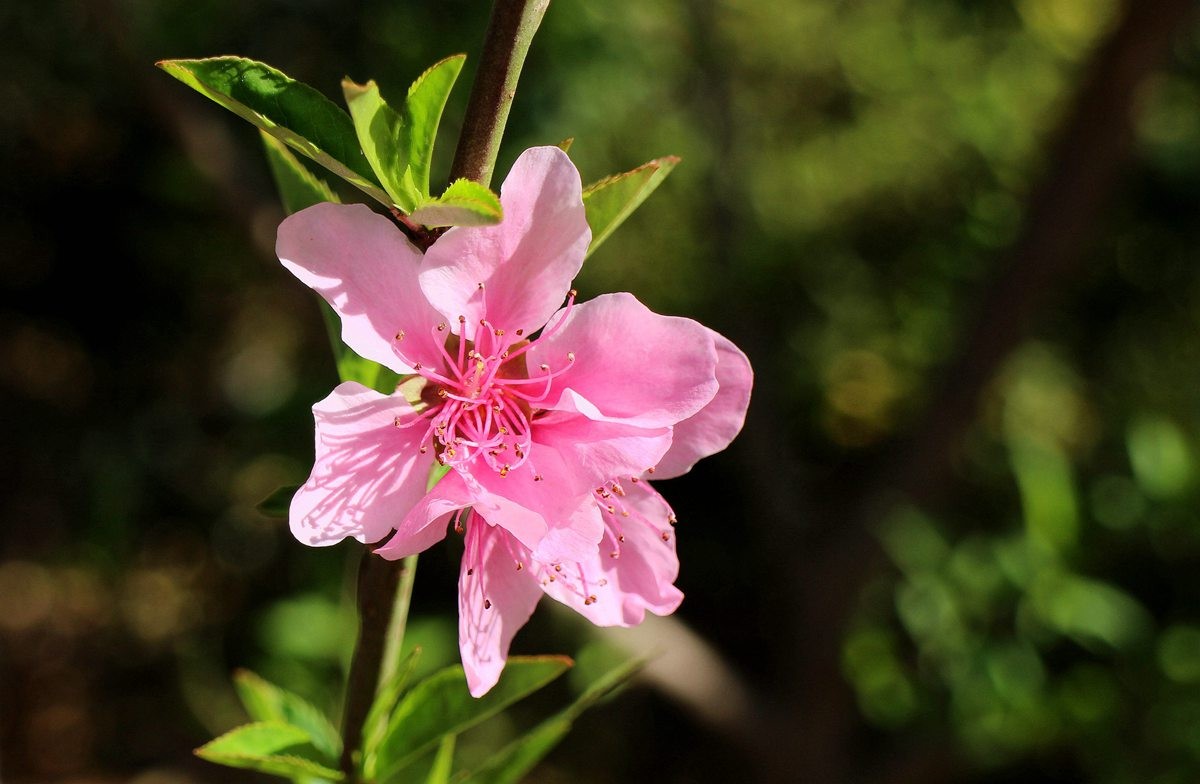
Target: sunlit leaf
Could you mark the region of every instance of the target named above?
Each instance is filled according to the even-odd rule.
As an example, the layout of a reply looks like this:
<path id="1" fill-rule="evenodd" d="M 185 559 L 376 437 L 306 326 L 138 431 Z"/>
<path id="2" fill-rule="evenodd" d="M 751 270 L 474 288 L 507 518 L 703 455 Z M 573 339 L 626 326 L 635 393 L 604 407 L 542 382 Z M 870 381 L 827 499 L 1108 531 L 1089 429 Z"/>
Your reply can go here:
<path id="1" fill-rule="evenodd" d="M 457 734 L 495 714 L 514 702 L 541 688 L 564 673 L 573 664 L 569 658 L 557 656 L 510 657 L 499 681 L 484 697 L 472 698 L 468 690 L 462 666 L 449 667 L 435 674 L 419 684 L 406 695 L 392 715 L 387 734 L 380 747 L 376 769 L 378 781 L 389 782 L 408 764 L 435 745 L 446 734 Z"/>
<path id="2" fill-rule="evenodd" d="M 406 127 L 401 115 L 384 101 L 374 80 L 362 85 L 345 79 L 341 85 L 363 152 L 394 203 L 406 212 L 411 212 L 422 199 L 422 191 L 414 179 L 407 148 L 410 130 Z"/>
<path id="3" fill-rule="evenodd" d="M 335 759 L 341 754 L 342 742 L 339 733 L 320 710 L 299 696 L 272 684 L 249 670 L 238 670 L 234 677 L 235 686 L 242 702 L 251 718 L 263 722 L 276 721 L 283 722 L 306 731 L 314 747 L 331 759 Z"/>
<path id="4" fill-rule="evenodd" d="M 429 197 L 429 182 L 433 148 L 445 103 L 465 60 L 465 55 L 456 55 L 439 62 L 422 74 L 410 88 L 404 105 L 396 109 L 386 104 L 374 80 L 361 85 L 349 80 L 342 81 L 343 90 L 360 143 L 368 161 L 397 206 L 409 213 Z"/>
<path id="5" fill-rule="evenodd" d="M 534 729 L 496 753 L 474 771 L 460 773 L 454 780 L 456 784 L 516 784 L 564 738 L 579 715 L 592 706 L 616 693 L 644 666 L 645 660 L 630 661 L 610 671 L 594 682 L 571 705 L 538 725 Z"/>
<path id="6" fill-rule="evenodd" d="M 668 156 L 650 161 L 628 172 L 610 176 L 586 187 L 582 193 L 588 223 L 592 231 L 592 239 L 586 255 L 591 255 L 626 218 L 652 193 L 680 161 L 678 157 Z"/>
<path id="7" fill-rule="evenodd" d="M 265 153 L 279 194 L 286 212 L 292 214 L 315 204 L 326 202 L 338 203 L 340 200 L 327 184 L 311 173 L 295 156 L 287 146 L 266 131 L 260 131 Z"/>
<path id="8" fill-rule="evenodd" d="M 410 215 L 413 220 L 429 227 L 464 226 L 480 226 L 497 224 L 503 219 L 503 210 L 498 196 L 485 186 L 467 179 L 459 179 L 452 183 L 441 196 L 424 202 Z"/>
<path id="9" fill-rule="evenodd" d="M 433 150 L 444 107 L 466 59 L 465 55 L 460 54 L 446 58 L 430 67 L 410 86 L 404 108 L 404 120 L 411 129 L 408 156 L 413 173 L 413 179 L 422 193 L 428 195 L 430 188 L 430 174 Z"/>
<path id="10" fill-rule="evenodd" d="M 231 767 L 250 769 L 288 778 L 303 778 L 316 777 L 332 781 L 341 781 L 344 774 L 328 765 L 324 757 L 312 744 L 307 730 L 277 721 L 250 724 L 239 727 L 209 742 L 195 751 L 196 755 L 211 762 Z"/>
<path id="11" fill-rule="evenodd" d="M 291 500 L 300 487 L 296 485 L 286 485 L 278 488 L 256 505 L 257 510 L 265 516 L 273 518 L 284 518 L 288 516 Z"/>
<path id="12" fill-rule="evenodd" d="M 391 204 L 391 199 L 381 187 L 361 149 L 350 116 L 318 91 L 263 63 L 239 57 L 228 56 L 191 60 L 163 60 L 157 65 L 174 77 L 312 159 L 384 204 Z"/>

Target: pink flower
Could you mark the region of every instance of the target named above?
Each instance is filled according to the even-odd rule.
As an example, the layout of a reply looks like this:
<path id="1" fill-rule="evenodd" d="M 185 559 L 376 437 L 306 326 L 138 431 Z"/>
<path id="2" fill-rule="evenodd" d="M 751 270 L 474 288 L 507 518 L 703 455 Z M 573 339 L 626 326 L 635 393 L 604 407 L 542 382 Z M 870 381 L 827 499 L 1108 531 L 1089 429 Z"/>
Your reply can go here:
<path id="1" fill-rule="evenodd" d="M 390 220 L 360 205 L 320 204 L 289 217 L 280 227 L 277 248 L 282 264 L 327 300 L 342 319 L 342 338 L 356 353 L 415 379 L 418 393 L 383 395 L 358 384 L 345 382 L 316 406 L 316 465 L 290 506 L 292 531 L 303 543 L 328 546 L 350 535 L 363 542 L 381 542 L 378 553 L 392 559 L 419 552 L 442 538 L 451 519 L 467 533 L 460 606 L 461 648 L 473 694 L 485 692 L 498 678 L 513 632 L 527 619 L 543 589 L 599 623 L 634 623 L 644 611 L 671 612 L 680 596 L 672 585 L 677 569 L 664 500 L 643 483 L 632 492 L 628 487 L 659 465 L 659 476 L 681 473 L 702 457 L 725 447 L 741 427 L 752 381 L 749 363 L 729 341 L 690 319 L 655 315 L 629 294 L 609 294 L 578 305 L 570 288 L 590 241 L 578 173 L 563 151 L 547 146 L 522 153 L 500 191 L 505 220 L 487 228 L 453 227 L 422 255 Z M 623 511 L 629 514 L 625 545 L 639 554 L 607 561 Z M 453 469 L 429 492 L 425 488 L 435 460 Z M 588 600 L 602 579 L 613 601 Z M 617 488 L 627 493 L 617 509 Z"/>

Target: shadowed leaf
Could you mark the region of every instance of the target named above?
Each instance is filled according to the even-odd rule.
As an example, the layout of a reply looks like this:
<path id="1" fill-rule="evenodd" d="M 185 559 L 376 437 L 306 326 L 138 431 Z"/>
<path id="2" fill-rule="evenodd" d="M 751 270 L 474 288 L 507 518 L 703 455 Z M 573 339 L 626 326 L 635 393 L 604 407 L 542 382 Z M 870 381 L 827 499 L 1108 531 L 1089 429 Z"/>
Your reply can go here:
<path id="1" fill-rule="evenodd" d="M 278 488 L 256 505 L 256 509 L 263 515 L 272 518 L 284 518 L 288 516 L 291 500 L 300 487 L 296 485 L 286 485 Z"/>
<path id="2" fill-rule="evenodd" d="M 592 239 L 587 252 L 589 257 L 609 236 L 659 185 L 680 161 L 678 157 L 668 156 L 653 160 L 631 171 L 611 176 L 590 185 L 583 190 L 583 197 L 588 223 L 592 230 Z"/>
<path id="3" fill-rule="evenodd" d="M 493 715 L 514 702 L 541 688 L 564 673 L 573 664 L 569 658 L 556 656 L 509 658 L 499 682 L 485 695 L 479 698 L 471 697 L 467 687 L 465 675 L 461 666 L 446 668 L 420 683 L 407 694 L 393 713 L 386 736 L 380 747 L 376 767 L 377 779 L 382 782 L 393 781 L 403 768 L 434 746 L 443 736 L 459 733 Z"/>
<path id="4" fill-rule="evenodd" d="M 285 210 L 289 215 L 316 204 L 326 202 L 338 203 L 341 201 L 325 182 L 313 175 L 296 157 L 286 145 L 265 131 L 260 131 L 265 153 L 278 191 Z"/>
<path id="5" fill-rule="evenodd" d="M 209 742 L 195 751 L 196 755 L 211 762 L 231 767 L 250 769 L 288 778 L 318 778 L 334 781 L 341 781 L 344 774 L 328 765 L 318 750 L 312 745 L 307 731 L 283 722 L 272 721 L 243 725 Z"/>
<path id="6" fill-rule="evenodd" d="M 624 686 L 645 664 L 645 660 L 635 659 L 610 671 L 595 681 L 568 707 L 539 724 L 532 730 L 511 743 L 489 758 L 474 771 L 462 772 L 454 778 L 454 784 L 516 784 L 561 741 L 571 729 L 575 720 L 587 709 L 612 696 Z"/>
<path id="7" fill-rule="evenodd" d="M 234 682 L 240 699 L 252 719 L 265 722 L 274 721 L 284 722 L 307 732 L 313 746 L 332 760 L 341 755 L 342 743 L 339 733 L 320 710 L 299 696 L 272 684 L 249 670 L 240 670 L 235 673 Z"/>

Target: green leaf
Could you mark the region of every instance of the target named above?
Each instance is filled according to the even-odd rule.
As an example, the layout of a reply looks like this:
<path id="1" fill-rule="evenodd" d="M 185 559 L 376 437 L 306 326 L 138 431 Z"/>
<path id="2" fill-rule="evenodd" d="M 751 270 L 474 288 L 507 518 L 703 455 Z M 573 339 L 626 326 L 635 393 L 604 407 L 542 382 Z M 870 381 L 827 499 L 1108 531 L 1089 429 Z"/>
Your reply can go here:
<path id="1" fill-rule="evenodd" d="M 628 172 L 610 176 L 590 185 L 583 190 L 583 198 L 588 223 L 592 231 L 592 239 L 587 252 L 589 257 L 627 217 L 652 193 L 680 161 L 678 157 L 668 156 L 650 161 Z"/>
<path id="2" fill-rule="evenodd" d="M 453 781 L 457 784 L 516 784 L 565 737 L 578 717 L 586 710 L 601 701 L 610 697 L 626 684 L 645 664 L 645 660 L 635 659 L 615 668 L 594 682 L 567 708 L 545 720 L 525 735 L 509 744 L 487 760 L 474 771 L 460 773 Z"/>
<path id="3" fill-rule="evenodd" d="M 376 200 L 390 206 L 392 200 L 381 187 L 360 147 L 351 118 L 334 103 L 314 89 L 263 63 L 239 57 L 227 56 L 192 60 L 163 60 L 157 65 L 174 77 L 347 180 Z"/>
<path id="4" fill-rule="evenodd" d="M 423 194 L 428 195 L 433 150 L 444 107 L 466 59 L 466 55 L 460 54 L 443 59 L 429 68 L 410 86 L 406 100 L 404 114 L 406 123 L 410 129 L 409 158 L 413 173 L 413 179 Z"/>
<path id="5" fill-rule="evenodd" d="M 405 212 L 411 212 L 422 199 L 422 191 L 413 178 L 407 149 L 409 129 L 405 127 L 402 117 L 383 100 L 377 85 L 373 80 L 361 85 L 347 79 L 342 82 L 343 93 L 360 143 L 367 159 L 394 203 Z"/>
<path id="6" fill-rule="evenodd" d="M 503 212 L 499 197 L 487 187 L 468 179 L 460 179 L 453 182 L 440 197 L 423 201 L 410 216 L 413 220 L 429 227 L 495 225 L 503 219 Z"/>
<path id="7" fill-rule="evenodd" d="M 462 666 L 454 666 L 440 671 L 422 682 L 406 695 L 393 714 L 384 740 L 379 750 L 376 769 L 378 781 L 389 782 L 408 764 L 435 745 L 445 735 L 458 734 L 493 715 L 514 702 L 541 688 L 564 673 L 573 664 L 569 658 L 557 656 L 510 657 L 498 683 L 484 696 L 476 699 L 469 695 Z"/>
<path id="8" fill-rule="evenodd" d="M 231 767 L 250 769 L 288 778 L 321 778 L 332 781 L 342 781 L 343 773 L 324 764 L 319 752 L 311 744 L 306 730 L 278 721 L 272 721 L 242 725 L 195 750 L 196 755 L 211 762 Z"/>
<path id="9" fill-rule="evenodd" d="M 342 82 L 344 94 L 363 153 L 397 206 L 406 212 L 411 212 L 429 197 L 429 183 L 433 149 L 444 106 L 465 60 L 465 55 L 456 55 L 440 61 L 421 75 L 410 88 L 404 105 L 397 111 L 385 102 L 376 83 L 371 80 L 363 86 L 347 79 Z"/>
<path id="10" fill-rule="evenodd" d="M 341 341 L 341 321 L 335 311 L 322 299 L 320 304 L 334 356 L 340 381 L 355 381 L 384 394 L 391 394 L 396 388 L 402 378 L 393 371 L 379 364 L 361 357 Z"/>
<path id="11" fill-rule="evenodd" d="M 280 721 L 306 731 L 313 746 L 334 762 L 342 752 L 342 741 L 339 733 L 320 710 L 299 696 L 272 684 L 251 671 L 242 669 L 234 674 L 235 686 L 242 702 L 251 718 L 260 721 Z"/>
<path id="12" fill-rule="evenodd" d="M 362 767 L 365 779 L 370 780 L 374 778 L 375 760 L 377 752 L 387 732 L 390 717 L 416 667 L 421 654 L 421 648 L 414 648 L 410 654 L 402 661 L 388 680 L 380 685 L 363 724 L 362 737 L 363 760 Z"/>
<path id="13" fill-rule="evenodd" d="M 448 784 L 452 772 L 456 742 L 456 735 L 451 734 L 443 737 L 439 745 L 429 773 L 425 780 L 425 784 Z"/>
<path id="14" fill-rule="evenodd" d="M 266 517 L 275 518 L 287 518 L 292 498 L 299 489 L 299 485 L 286 485 L 278 488 L 256 505 L 257 510 Z"/>
<path id="15" fill-rule="evenodd" d="M 289 215 L 316 204 L 326 202 L 338 203 L 341 201 L 325 182 L 312 174 L 281 141 L 264 131 L 260 131 L 265 153 L 279 194 L 285 210 Z"/>

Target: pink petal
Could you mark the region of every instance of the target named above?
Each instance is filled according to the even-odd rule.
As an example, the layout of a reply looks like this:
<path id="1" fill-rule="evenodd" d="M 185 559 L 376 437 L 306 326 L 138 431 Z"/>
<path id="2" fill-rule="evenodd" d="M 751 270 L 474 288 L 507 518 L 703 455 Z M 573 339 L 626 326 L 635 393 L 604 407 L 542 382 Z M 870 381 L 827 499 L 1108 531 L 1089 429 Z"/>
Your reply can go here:
<path id="1" fill-rule="evenodd" d="M 471 505 L 477 495 L 471 491 L 458 473 L 452 471 L 441 479 L 396 525 L 396 534 L 374 552 L 390 560 L 396 560 L 419 553 L 443 538 L 452 514 Z"/>
<path id="2" fill-rule="evenodd" d="M 457 227 L 448 231 L 426 253 L 419 279 L 426 295 L 456 331 L 458 316 L 466 316 L 466 335 L 474 340 L 476 326 L 482 318 L 511 335 L 522 328 L 527 334 L 541 327 L 562 302 L 582 264 L 591 236 L 583 207 L 579 174 L 567 155 L 556 147 L 538 147 L 526 151 L 516 160 L 500 192 L 505 217 L 499 225 L 487 227 Z"/>
<path id="3" fill-rule="evenodd" d="M 587 559 L 574 563 L 540 562 L 537 566 L 537 576 L 544 592 L 570 607 L 599 626 L 631 626 L 641 623 L 647 610 L 659 615 L 671 614 L 682 601 L 683 595 L 673 584 L 678 575 L 679 565 L 675 547 L 675 532 L 670 522 L 674 516 L 663 498 L 644 482 L 623 484 L 624 498 L 614 494 L 600 502 L 614 506 L 614 513 L 604 512 L 609 531 L 598 550 Z"/>
<path id="4" fill-rule="evenodd" d="M 400 373 L 411 373 L 414 362 L 432 366 L 441 362 L 434 330 L 444 318 L 428 304 L 416 280 L 422 255 L 390 220 L 364 206 L 322 203 L 288 217 L 279 227 L 276 252 L 284 266 L 303 282 L 318 292 L 341 317 L 343 342 L 360 355 Z"/>
<path id="5" fill-rule="evenodd" d="M 470 692 L 474 697 L 481 697 L 499 680 L 514 635 L 528 620 L 541 596 L 538 584 L 529 570 L 528 556 L 505 530 L 493 526 L 476 514 L 467 526 L 464 554 L 459 579 L 459 638 L 460 652 Z"/>
<path id="6" fill-rule="evenodd" d="M 724 450 L 741 430 L 749 402 L 753 380 L 753 373 L 748 358 L 729 340 L 715 331 L 709 330 L 717 351 L 718 361 L 716 372 L 719 389 L 711 402 L 693 416 L 675 425 L 672 446 L 665 456 L 656 466 L 655 479 L 664 479 L 685 474 L 698 460 Z"/>
<path id="7" fill-rule="evenodd" d="M 581 499 L 614 476 L 637 476 L 656 463 L 669 448 L 671 436 L 669 428 L 645 429 L 618 423 L 593 421 L 575 414 L 558 414 L 538 422 L 528 461 L 503 476 L 480 462 L 471 465 L 470 475 L 479 488 L 479 500 L 491 506 L 484 512 L 489 521 L 508 530 L 526 547 L 571 558 L 577 538 L 560 534 L 546 540 L 547 533 L 556 528 L 577 528 L 572 521 Z M 576 530 L 581 535 L 590 537 L 593 544 L 598 538 L 600 529 L 593 527 L 586 531 Z"/>
<path id="8" fill-rule="evenodd" d="M 415 416 L 410 404 L 399 395 L 386 396 L 353 382 L 346 382 L 312 408 L 316 424 L 316 460 L 310 476 L 291 501 L 289 518 L 293 534 L 302 542 L 315 546 L 331 545 L 349 536 L 365 543 L 381 540 L 406 516 L 423 495 L 432 460 L 417 453 L 421 430 L 396 428 L 395 419 Z"/>
<path id="9" fill-rule="evenodd" d="M 546 336 L 530 349 L 527 362 L 531 369 L 545 364 L 553 368 L 561 367 L 568 354 L 575 358 L 568 370 L 557 379 L 544 407 L 579 411 L 595 418 L 608 418 L 643 427 L 670 426 L 695 414 L 713 399 L 719 386 L 715 377 L 718 356 L 708 329 L 691 319 L 656 315 L 629 293 L 606 294 L 571 308 L 562 327 L 558 327 L 558 314 L 547 328 Z M 573 391 L 594 405 L 594 411 L 581 410 L 568 392 Z"/>

